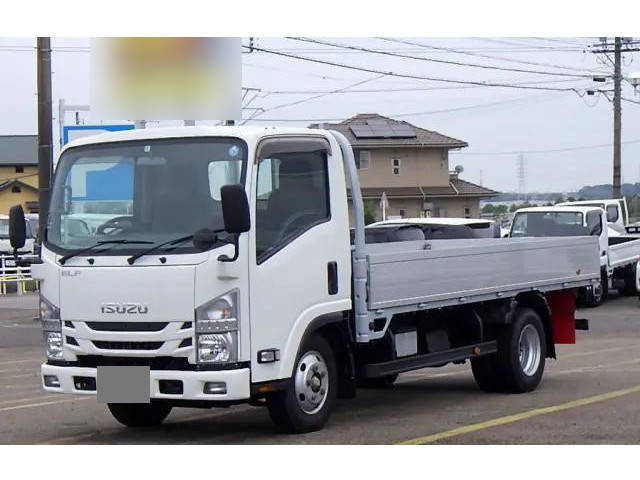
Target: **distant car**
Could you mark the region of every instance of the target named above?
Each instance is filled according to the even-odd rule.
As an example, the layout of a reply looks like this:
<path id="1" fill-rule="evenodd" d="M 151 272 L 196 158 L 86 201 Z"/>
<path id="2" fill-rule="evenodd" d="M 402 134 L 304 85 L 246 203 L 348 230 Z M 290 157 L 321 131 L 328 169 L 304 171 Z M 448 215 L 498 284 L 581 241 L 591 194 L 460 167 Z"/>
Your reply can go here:
<path id="1" fill-rule="evenodd" d="M 421 229 L 424 235 L 426 240 L 449 239 L 474 238 L 497 238 L 501 237 L 500 226 L 493 220 L 482 219 L 429 217 L 427 218 L 408 218 L 388 220 L 374 223 L 365 228 L 370 229 L 381 227 L 416 227 Z"/>
<path id="2" fill-rule="evenodd" d="M 0 214 L 0 254 L 13 254 L 13 249 L 11 246 L 9 238 L 9 216 L 4 214 Z M 25 223 L 26 239 L 24 247 L 18 251 L 21 253 L 33 253 L 35 241 L 37 234 L 37 219 L 34 226 L 31 219 L 25 217 Z"/>

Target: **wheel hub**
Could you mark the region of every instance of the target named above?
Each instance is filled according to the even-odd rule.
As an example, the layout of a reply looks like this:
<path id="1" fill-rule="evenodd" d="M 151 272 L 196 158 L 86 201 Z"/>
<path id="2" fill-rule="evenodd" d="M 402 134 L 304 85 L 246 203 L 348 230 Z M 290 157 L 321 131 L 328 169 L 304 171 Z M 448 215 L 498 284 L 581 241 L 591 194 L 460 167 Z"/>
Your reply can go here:
<path id="1" fill-rule="evenodd" d="M 537 329 L 533 325 L 528 324 L 521 331 L 519 339 L 519 360 L 522 372 L 528 376 L 533 376 L 537 371 L 539 367 L 541 359 L 541 340 Z"/>
<path id="2" fill-rule="evenodd" d="M 328 369 L 325 361 L 321 354 L 316 351 L 311 351 L 304 354 L 297 364 L 294 380 L 296 399 L 301 410 L 308 414 L 313 414 L 320 410 L 325 403 L 328 393 Z"/>

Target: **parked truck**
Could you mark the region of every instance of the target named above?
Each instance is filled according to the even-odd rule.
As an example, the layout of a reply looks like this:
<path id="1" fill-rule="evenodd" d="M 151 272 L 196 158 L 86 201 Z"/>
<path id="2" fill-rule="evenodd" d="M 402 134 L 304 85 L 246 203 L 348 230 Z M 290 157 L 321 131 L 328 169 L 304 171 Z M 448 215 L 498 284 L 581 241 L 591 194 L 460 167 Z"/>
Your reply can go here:
<path id="1" fill-rule="evenodd" d="M 575 330 L 588 327 L 586 320 L 575 319 L 575 291 L 600 279 L 596 237 L 428 240 L 365 244 L 363 204 L 353 152 L 345 136 L 328 130 L 226 126 L 134 130 L 75 140 L 62 150 L 57 165 L 40 263 L 32 266 L 33 275 L 41 281 L 40 311 L 47 359 L 41 366 L 42 387 L 48 392 L 97 395 L 120 423 L 133 427 L 160 424 L 174 407 L 214 407 L 245 403 L 267 407 L 272 420 L 286 431 L 307 432 L 322 428 L 338 397 L 354 397 L 357 386 L 386 386 L 402 372 L 469 361 L 476 382 L 483 391 L 528 392 L 539 386 L 547 358 L 556 358 L 556 344 L 575 342 Z M 78 210 L 97 213 L 110 200 L 128 203 L 129 215 L 115 215 L 94 230 L 77 229 L 73 234 L 63 228 L 66 218 Z M 353 202 L 354 244 L 350 244 L 348 189 Z M 18 226 L 20 208 L 12 209 L 12 217 Z M 20 232 L 13 232 L 12 244 L 20 245 Z"/>
<path id="2" fill-rule="evenodd" d="M 637 295 L 640 289 L 640 270 L 637 263 L 640 258 L 640 235 L 624 235 L 608 226 L 608 214 L 603 208 L 596 206 L 573 205 L 567 206 L 533 207 L 516 210 L 510 233 L 511 237 L 593 236 L 598 238 L 598 255 L 600 259 L 600 281 L 580 290 L 579 300 L 587 306 L 599 306 L 606 297 L 610 288 L 616 288 L 622 295 Z"/>
<path id="3" fill-rule="evenodd" d="M 558 203 L 557 206 L 575 206 L 598 207 L 603 209 L 606 213 L 607 224 L 615 232 L 614 235 L 627 233 L 629 225 L 628 209 L 626 199 L 624 198 L 613 199 L 591 200 L 575 201 Z"/>

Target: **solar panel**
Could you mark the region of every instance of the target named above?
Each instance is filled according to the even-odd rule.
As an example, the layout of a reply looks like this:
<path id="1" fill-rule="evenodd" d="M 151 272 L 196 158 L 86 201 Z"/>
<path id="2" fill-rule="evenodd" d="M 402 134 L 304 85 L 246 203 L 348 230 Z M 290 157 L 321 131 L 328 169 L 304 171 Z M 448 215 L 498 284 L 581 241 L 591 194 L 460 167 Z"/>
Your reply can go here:
<path id="1" fill-rule="evenodd" d="M 364 124 L 349 126 L 352 132 L 356 138 L 412 138 L 416 137 L 415 132 L 411 126 L 407 124 L 390 122 L 384 119 L 370 119 Z"/>

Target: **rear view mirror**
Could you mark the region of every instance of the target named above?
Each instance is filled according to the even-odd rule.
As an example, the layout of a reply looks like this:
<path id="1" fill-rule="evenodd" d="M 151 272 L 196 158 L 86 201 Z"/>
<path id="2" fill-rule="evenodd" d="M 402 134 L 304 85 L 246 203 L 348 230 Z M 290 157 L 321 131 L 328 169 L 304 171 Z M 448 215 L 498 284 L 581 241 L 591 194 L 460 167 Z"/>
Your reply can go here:
<path id="1" fill-rule="evenodd" d="M 232 234 L 238 234 L 249 231 L 250 227 L 250 214 L 248 201 L 245 190 L 243 185 L 237 184 L 226 185 L 221 187 L 221 199 L 225 231 Z"/>
<path id="2" fill-rule="evenodd" d="M 26 239 L 26 226 L 24 212 L 21 205 L 17 205 L 12 207 L 11 207 L 9 215 L 9 231 L 10 243 L 14 251 L 24 247 Z"/>

